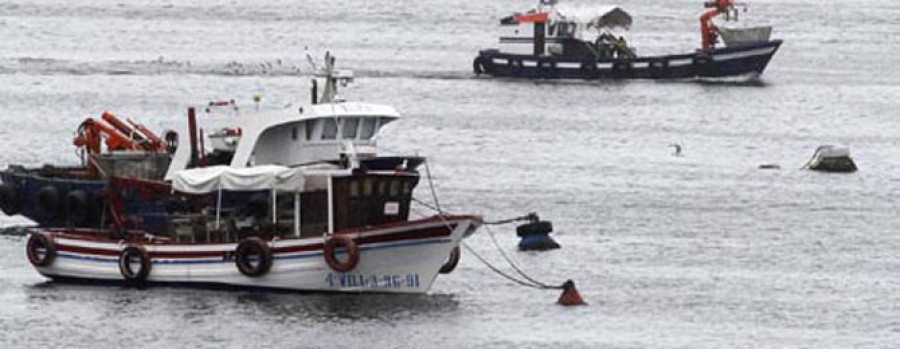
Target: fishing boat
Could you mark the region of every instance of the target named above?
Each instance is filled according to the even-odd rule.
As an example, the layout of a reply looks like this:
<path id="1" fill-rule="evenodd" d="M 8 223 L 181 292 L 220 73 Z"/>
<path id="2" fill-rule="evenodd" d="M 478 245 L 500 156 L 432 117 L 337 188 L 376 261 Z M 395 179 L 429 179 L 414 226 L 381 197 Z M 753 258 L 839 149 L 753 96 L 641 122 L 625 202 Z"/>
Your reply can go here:
<path id="1" fill-rule="evenodd" d="M 426 293 L 439 273 L 451 272 L 460 258 L 459 244 L 482 224 L 482 218 L 474 215 L 442 215 L 410 219 L 411 196 L 421 177 L 417 169 L 426 159 L 419 157 L 377 156 L 375 138 L 380 127 L 400 117 L 394 108 L 381 105 L 347 102 L 337 96 L 337 85 L 346 84 L 353 74 L 334 70 L 334 58 L 327 55 L 322 74 L 327 80 L 320 99 L 313 84 L 313 105 L 285 112 L 262 114 L 241 120 L 239 130 L 221 131 L 217 151 L 228 153 L 228 163 L 213 163 L 200 148 L 193 109 L 189 113 L 188 144 L 165 152 L 170 160 L 163 173 L 152 178 L 127 172 L 102 172 L 102 186 L 94 195 L 104 200 L 97 227 L 56 226 L 29 229 L 26 251 L 27 258 L 40 274 L 59 281 L 123 283 L 137 285 L 162 283 L 207 286 L 247 287 L 299 291 Z"/>
<path id="2" fill-rule="evenodd" d="M 338 95 L 338 87 L 353 81 L 352 71 L 335 69 L 334 56 L 326 55 L 324 64 L 315 67 L 310 105 L 270 110 L 238 111 L 235 101 L 213 101 L 201 108 L 208 115 L 202 121 L 196 108 L 188 109 L 187 124 L 166 131 L 159 136 L 131 119 L 124 121 L 105 111 L 99 119 L 87 118 L 78 128 L 74 142 L 81 155 L 77 166 L 46 166 L 30 168 L 13 164 L 0 173 L 0 209 L 9 216 L 19 214 L 36 222 L 38 226 L 98 228 L 109 224 L 109 217 L 102 215 L 106 200 L 101 193 L 107 179 L 114 176 L 160 181 L 171 181 L 176 172 L 191 168 L 226 165 L 238 168 L 266 165 L 297 166 L 316 163 L 339 163 L 347 161 L 347 153 L 352 152 L 362 168 L 371 169 L 392 169 L 401 165 L 415 169 L 424 159 L 414 156 L 387 156 L 377 153 L 377 138 L 382 127 L 400 118 L 400 114 L 391 106 L 346 101 Z M 253 193 L 234 192 L 226 195 L 225 202 L 228 207 L 251 201 Z M 216 124 L 210 115 L 218 108 L 234 111 L 234 116 Z M 319 81 L 325 81 L 322 93 L 318 91 Z"/>
<path id="3" fill-rule="evenodd" d="M 482 50 L 473 61 L 474 73 L 498 77 L 562 79 L 668 79 L 754 77 L 761 75 L 781 44 L 782 40 L 770 40 L 772 27 L 736 28 L 716 25 L 713 19 L 721 15 L 728 21 L 737 21 L 740 6 L 746 10 L 746 6 L 731 0 L 715 0 L 704 3 L 708 10 L 700 16 L 701 47 L 694 52 L 654 56 L 640 56 L 635 48 L 627 43 L 623 35 L 615 34 L 631 27 L 633 18 L 621 7 L 609 6 L 596 9 L 567 12 L 557 8 L 557 0 L 541 0 L 534 9 L 502 18 L 500 24 L 502 33 L 499 48 Z"/>
<path id="4" fill-rule="evenodd" d="M 58 281 L 123 283 L 132 285 L 167 284 L 246 287 L 300 291 L 418 293 L 427 292 L 439 273 L 452 271 L 459 259 L 459 244 L 482 224 L 479 216 L 436 216 L 410 220 L 409 213 L 413 190 L 419 180 L 419 173 L 406 167 L 383 171 L 327 164 L 292 167 L 270 165 L 242 168 L 218 166 L 177 171 L 171 183 L 119 177 L 110 178 L 104 191 L 110 195 L 109 215 L 113 222 L 108 229 L 36 228 L 30 230 L 26 248 L 26 256 L 40 274 Z M 230 191 L 270 191 L 272 203 L 259 214 L 225 207 L 222 201 L 223 193 Z M 154 212 L 155 219 L 149 220 L 147 212 L 131 212 L 123 197 L 138 194 L 144 201 L 165 201 L 166 211 Z"/>

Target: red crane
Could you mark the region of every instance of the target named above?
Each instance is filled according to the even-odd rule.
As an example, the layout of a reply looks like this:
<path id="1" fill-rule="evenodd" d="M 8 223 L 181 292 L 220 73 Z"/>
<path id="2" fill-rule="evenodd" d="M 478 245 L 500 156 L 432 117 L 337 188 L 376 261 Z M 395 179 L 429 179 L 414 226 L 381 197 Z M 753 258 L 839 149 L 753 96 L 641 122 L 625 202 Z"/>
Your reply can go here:
<path id="1" fill-rule="evenodd" d="M 717 28 L 712 21 L 712 19 L 723 13 L 727 14 L 735 10 L 737 2 L 730 0 L 712 0 L 704 3 L 704 7 L 711 9 L 700 15 L 700 25 L 702 48 L 703 50 L 707 50 L 713 47 L 716 43 L 718 39 Z"/>
<path id="2" fill-rule="evenodd" d="M 79 125 L 73 144 L 77 147 L 86 149 L 85 156 L 87 157 L 101 153 L 101 144 L 105 141 L 107 151 L 118 151 L 125 150 L 159 152 L 165 151 L 164 142 L 157 136 L 139 124 L 132 123 L 135 127 L 131 127 L 108 112 L 104 112 L 101 116 L 102 120 L 97 120 L 89 117 Z M 90 175 L 95 176 L 100 172 L 94 163 L 87 161 Z"/>

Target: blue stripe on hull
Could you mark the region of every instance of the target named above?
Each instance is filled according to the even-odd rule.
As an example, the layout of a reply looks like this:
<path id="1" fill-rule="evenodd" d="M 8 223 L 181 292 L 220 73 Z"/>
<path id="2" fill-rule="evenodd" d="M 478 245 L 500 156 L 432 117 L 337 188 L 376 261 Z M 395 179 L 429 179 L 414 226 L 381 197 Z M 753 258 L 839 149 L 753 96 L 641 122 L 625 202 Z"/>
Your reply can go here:
<path id="1" fill-rule="evenodd" d="M 417 241 L 412 241 L 388 243 L 380 244 L 372 246 L 360 246 L 360 251 L 371 251 L 396 248 L 435 244 L 443 244 L 452 242 L 451 238 L 440 238 Z M 168 259 L 151 259 L 151 264 L 177 264 L 181 265 L 190 264 L 210 264 L 233 263 L 233 260 L 225 260 L 221 258 L 191 259 Z M 59 252 L 56 257 L 60 258 L 103 263 L 118 263 L 118 257 L 107 257 L 89 256 L 64 252 Z M 293 260 L 319 257 L 323 256 L 323 251 L 313 251 L 309 252 L 293 253 L 272 256 L 274 260 Z M 339 249 L 338 254 L 342 253 Z"/>

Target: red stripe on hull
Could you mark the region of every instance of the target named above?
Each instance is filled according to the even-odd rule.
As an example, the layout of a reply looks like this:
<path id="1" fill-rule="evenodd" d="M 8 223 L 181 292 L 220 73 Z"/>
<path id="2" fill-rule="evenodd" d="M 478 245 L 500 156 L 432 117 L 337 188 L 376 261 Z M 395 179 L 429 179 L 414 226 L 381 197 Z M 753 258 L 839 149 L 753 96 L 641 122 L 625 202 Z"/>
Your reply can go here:
<path id="1" fill-rule="evenodd" d="M 360 246 L 368 244 L 382 243 L 395 241 L 424 239 L 449 236 L 459 223 L 450 223 L 450 226 L 441 226 L 369 236 L 357 238 L 356 241 Z M 149 253 L 150 258 L 163 259 L 188 258 L 225 258 L 227 253 L 234 251 L 154 251 Z M 121 251 L 68 245 L 57 243 L 59 252 L 64 252 L 84 254 L 99 256 L 118 257 Z M 321 243 L 274 248 L 272 253 L 289 253 L 318 251 L 322 250 L 325 246 Z M 95 242 L 118 243 L 119 240 L 97 239 L 92 236 L 87 240 L 83 234 L 68 234 L 64 232 L 55 232 L 58 238 L 62 237 L 74 240 L 85 240 Z M 209 244 L 160 243 L 146 244 L 146 246 L 214 246 Z"/>

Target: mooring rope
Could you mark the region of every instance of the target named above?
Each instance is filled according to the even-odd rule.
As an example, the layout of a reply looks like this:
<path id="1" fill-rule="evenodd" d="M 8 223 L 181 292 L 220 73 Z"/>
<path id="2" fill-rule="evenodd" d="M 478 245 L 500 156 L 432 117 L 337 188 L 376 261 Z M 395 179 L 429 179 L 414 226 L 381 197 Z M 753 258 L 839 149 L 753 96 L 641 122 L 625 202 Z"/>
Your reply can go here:
<path id="1" fill-rule="evenodd" d="M 443 212 L 442 210 L 433 184 L 432 177 L 430 170 L 429 162 L 425 159 L 424 163 L 429 186 L 431 191 L 436 211 L 443 216 Z"/>
<path id="2" fill-rule="evenodd" d="M 485 229 L 493 242 L 494 246 L 498 249 L 503 257 L 512 268 L 527 281 L 521 280 L 504 272 L 489 262 L 463 241 L 460 242 L 466 250 L 471 253 L 481 262 L 491 270 L 503 277 L 520 285 L 533 288 L 542 289 L 564 289 L 564 285 L 554 286 L 540 282 L 529 276 L 516 265 L 509 256 L 505 253 L 491 230 L 485 225 Z M 451 225 L 445 219 L 443 210 L 441 209 L 433 183 L 427 160 L 424 163 L 426 171 L 426 176 L 432 195 L 435 204 L 432 206 L 420 200 L 411 198 L 418 203 L 437 212 L 440 218 L 447 228 L 452 230 Z M 484 224 L 505 224 L 521 220 L 536 218 L 536 214 L 532 213 L 525 216 L 512 218 L 493 222 L 484 222 Z"/>
<path id="3" fill-rule="evenodd" d="M 534 279 L 528 275 L 518 267 L 506 253 L 500 245 L 495 236 L 493 232 L 489 227 L 485 226 L 485 229 L 493 242 L 495 246 L 510 266 L 512 268 L 521 276 L 532 283 L 540 288 L 551 289 L 561 289 L 563 286 L 552 286 Z"/>

